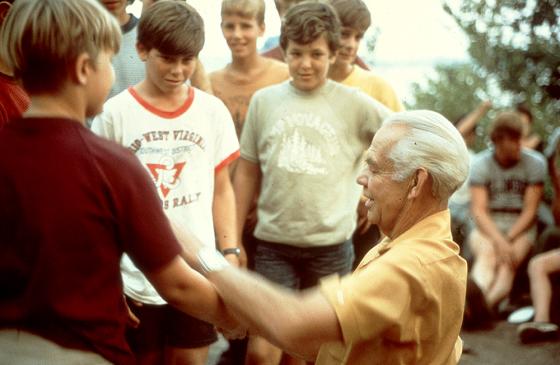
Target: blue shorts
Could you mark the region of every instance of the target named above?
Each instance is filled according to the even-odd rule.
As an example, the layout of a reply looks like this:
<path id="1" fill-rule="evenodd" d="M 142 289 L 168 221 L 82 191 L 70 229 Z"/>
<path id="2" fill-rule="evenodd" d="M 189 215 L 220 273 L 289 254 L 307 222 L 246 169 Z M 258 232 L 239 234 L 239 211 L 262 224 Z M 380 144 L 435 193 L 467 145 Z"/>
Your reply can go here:
<path id="1" fill-rule="evenodd" d="M 256 240 L 255 259 L 255 271 L 270 280 L 288 288 L 297 289 L 304 289 L 316 286 L 321 278 L 336 273 L 342 276 L 351 272 L 354 258 L 354 250 L 351 240 L 339 244 L 316 247 L 298 247 L 285 244 Z"/>
<path id="2" fill-rule="evenodd" d="M 217 340 L 217 333 L 213 325 L 198 319 L 180 311 L 169 305 L 156 305 L 144 304 L 140 306 L 135 305 L 127 296 L 127 302 L 131 310 L 140 320 L 140 324 L 138 328 L 127 328 L 127 340 L 134 353 L 139 354 L 146 352 L 150 352 L 163 350 L 166 346 L 180 348 L 196 348 L 208 346 Z"/>

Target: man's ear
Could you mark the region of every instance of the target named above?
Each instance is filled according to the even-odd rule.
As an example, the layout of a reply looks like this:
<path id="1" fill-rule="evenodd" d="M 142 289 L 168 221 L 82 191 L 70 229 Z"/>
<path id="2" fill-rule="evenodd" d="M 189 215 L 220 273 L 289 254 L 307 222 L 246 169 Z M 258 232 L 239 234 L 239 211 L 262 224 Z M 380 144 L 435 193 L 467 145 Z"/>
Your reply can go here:
<path id="1" fill-rule="evenodd" d="M 82 85 L 86 85 L 91 74 L 93 67 L 94 67 L 92 57 L 87 53 L 83 51 L 76 59 L 74 66 L 74 71 L 73 78 L 78 84 Z"/>
<path id="2" fill-rule="evenodd" d="M 422 168 L 418 168 L 414 174 L 413 179 L 411 182 L 411 186 L 409 189 L 409 198 L 415 198 L 419 197 L 422 191 L 427 188 L 431 188 L 429 181 L 429 175 L 426 169 Z"/>
<path id="3" fill-rule="evenodd" d="M 9 8 L 10 10 L 11 5 L 12 4 L 7 1 L 0 1 L 0 25 L 3 23 L 4 19 L 7 15 Z"/>

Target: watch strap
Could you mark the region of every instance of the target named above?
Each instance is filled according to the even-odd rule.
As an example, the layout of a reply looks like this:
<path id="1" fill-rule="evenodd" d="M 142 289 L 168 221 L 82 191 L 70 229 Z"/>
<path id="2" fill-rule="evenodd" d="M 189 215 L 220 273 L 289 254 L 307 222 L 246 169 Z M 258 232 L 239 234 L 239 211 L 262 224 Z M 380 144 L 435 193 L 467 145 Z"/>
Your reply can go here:
<path id="1" fill-rule="evenodd" d="M 232 247 L 230 248 L 226 248 L 221 251 L 223 256 L 225 256 L 231 254 L 232 254 L 238 257 L 240 256 L 241 252 L 240 248 L 236 247 Z"/>

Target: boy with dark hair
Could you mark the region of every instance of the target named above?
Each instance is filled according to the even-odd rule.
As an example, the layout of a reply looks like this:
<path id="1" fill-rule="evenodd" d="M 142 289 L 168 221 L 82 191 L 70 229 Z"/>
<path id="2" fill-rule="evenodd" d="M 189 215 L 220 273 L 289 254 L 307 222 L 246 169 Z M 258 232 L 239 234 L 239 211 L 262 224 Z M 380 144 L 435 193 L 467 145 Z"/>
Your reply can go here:
<path id="1" fill-rule="evenodd" d="M 234 184 L 238 206 L 238 223 L 242 226 L 255 193 L 259 192 L 257 212 L 258 222 L 254 233 L 257 239 L 255 258 L 255 271 L 276 282 L 288 287 L 302 289 L 316 285 L 321 277 L 334 273 L 347 274 L 352 269 L 353 249 L 349 239 L 356 225 L 355 209 L 361 190 L 355 182 L 362 154 L 367 148 L 372 137 L 389 111 L 382 105 L 358 90 L 341 85 L 327 78 L 328 68 L 334 61 L 339 42 L 340 24 L 332 6 L 321 2 L 303 2 L 290 8 L 286 14 L 282 27 L 280 43 L 285 52 L 291 80 L 259 90 L 254 95 L 251 101 L 241 139 L 241 157 L 236 172 Z M 278 363 L 281 351 L 263 339 L 255 337 L 249 340 L 248 363 Z"/>
<path id="2" fill-rule="evenodd" d="M 3 24 L 0 52 L 30 95 L 31 105 L 22 118 L 8 123 L 0 133 L 0 229 L 0 292 L 0 364 L 40 363 L 45 364 L 134 364 L 134 359 L 124 337 L 127 315 L 118 263 L 124 251 L 143 270 L 164 298 L 181 310 L 228 327 L 232 323 L 213 287 L 189 267 L 181 257 L 182 250 L 169 225 L 149 177 L 133 155 L 122 147 L 96 136 L 85 127 L 85 120 L 101 111 L 113 79 L 111 55 L 119 49 L 121 35 L 117 22 L 96 0 L 17 0 Z"/>
<path id="3" fill-rule="evenodd" d="M 111 98 L 129 87 L 138 83 L 144 79 L 145 68 L 143 63 L 138 57 L 136 50 L 138 18 L 126 11 L 126 7 L 134 1 L 132 0 L 99 0 L 106 8 L 109 12 L 115 16 L 120 25 L 123 36 L 120 50 L 113 58 L 112 62 L 115 69 L 115 73 L 116 79 L 108 98 Z M 192 86 L 211 93 L 211 89 L 208 77 L 201 62 L 197 58 L 197 64 L 191 82 Z M 142 12 L 145 12 L 148 7 L 159 0 L 143 0 Z M 175 0 L 184 2 L 186 0 Z"/>
<path id="4" fill-rule="evenodd" d="M 330 3 L 336 11 L 341 23 L 341 29 L 340 46 L 334 63 L 329 69 L 329 78 L 348 86 L 357 88 L 386 106 L 393 111 L 403 111 L 404 107 L 392 87 L 388 82 L 371 71 L 355 66 L 355 62 L 358 57 L 357 53 L 363 36 L 371 24 L 371 15 L 367 5 L 361 0 L 330 0 Z M 356 255 L 355 266 L 359 263 L 364 255 L 379 241 L 380 237 L 378 228 L 369 224 L 366 215 L 366 209 L 361 201 L 358 206 L 358 226 L 352 238 Z"/>
<path id="5" fill-rule="evenodd" d="M 219 99 L 186 84 L 193 73 L 198 55 L 204 44 L 204 28 L 202 19 L 195 9 L 183 2 L 161 0 L 149 7 L 139 20 L 137 49 L 140 58 L 145 64 L 145 79 L 107 101 L 103 113 L 94 120 L 92 130 L 127 147 L 134 152 L 151 176 L 158 189 L 166 215 L 179 225 L 188 227 L 205 245 L 215 248 L 215 236 L 221 250 L 232 263 L 238 265 L 239 250 L 236 239 L 235 201 L 228 171 L 228 164 L 239 156 L 239 147 L 233 123 L 227 109 Z M 126 255 L 121 266 L 123 274 L 126 294 L 133 312 L 139 313 L 140 327 L 130 331 L 130 342 L 141 363 L 162 364 L 165 352 L 168 362 L 179 361 L 191 364 L 205 364 L 209 345 L 216 340 L 216 333 L 212 325 L 175 311 L 155 290 Z"/>
<path id="6" fill-rule="evenodd" d="M 270 38 L 265 42 L 264 49 L 262 56 L 275 59 L 281 61 L 285 62 L 285 55 L 282 48 L 279 44 L 279 37 L 275 36 Z M 279 17 L 283 20 L 285 14 L 290 7 L 303 1 L 304 0 L 274 0 L 275 4 Z M 358 56 L 355 59 L 355 64 L 361 68 L 365 70 L 369 69 L 368 65 Z"/>
<path id="7" fill-rule="evenodd" d="M 394 111 L 401 111 L 404 109 L 394 90 L 389 83 L 369 70 L 365 70 L 354 66 L 361 40 L 371 24 L 371 16 L 367 5 L 361 0 L 330 0 L 330 3 L 336 11 L 339 17 L 341 24 L 341 30 L 340 45 L 335 62 L 329 69 L 329 78 L 348 86 L 357 87 L 389 108 Z"/>

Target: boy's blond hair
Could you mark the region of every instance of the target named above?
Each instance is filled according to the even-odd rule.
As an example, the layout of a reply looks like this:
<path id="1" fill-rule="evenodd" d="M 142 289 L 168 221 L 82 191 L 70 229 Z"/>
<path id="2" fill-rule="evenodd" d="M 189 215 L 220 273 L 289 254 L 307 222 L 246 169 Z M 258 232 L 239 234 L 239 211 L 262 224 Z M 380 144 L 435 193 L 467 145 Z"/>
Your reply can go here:
<path id="1" fill-rule="evenodd" d="M 362 34 L 365 33 L 371 24 L 371 15 L 367 6 L 362 0 L 330 0 L 330 3 L 336 11 L 341 23 L 342 27 L 346 27 L 351 28 Z"/>
<path id="2" fill-rule="evenodd" d="M 59 91 L 68 79 L 68 73 L 80 55 L 86 53 L 95 61 L 100 51 L 118 52 L 121 40 L 121 31 L 116 19 L 95 0 L 16 0 L 2 25 L 0 43 L 0 52 L 7 67 L 13 70 L 14 76 L 22 81 L 24 89 L 31 95 Z"/>
<path id="3" fill-rule="evenodd" d="M 251 18 L 256 20 L 259 25 L 264 24 L 265 9 L 265 5 L 264 0 L 223 0 L 221 10 L 221 16 L 223 17 L 229 15 L 236 15 L 245 18 Z"/>
<path id="4" fill-rule="evenodd" d="M 142 16 L 138 25 L 138 43 L 148 51 L 155 49 L 161 53 L 168 56 L 177 56 L 189 58 L 197 57 L 204 44 L 204 24 L 202 19 L 198 12 L 191 6 L 183 2 L 164 0 L 160 0 L 150 6 Z"/>
<path id="5" fill-rule="evenodd" d="M 308 44 L 323 36 L 325 37 L 331 54 L 335 54 L 339 47 L 340 43 L 340 22 L 336 13 L 332 6 L 322 1 L 305 1 L 290 7 L 284 17 L 281 28 L 280 43 L 282 49 L 286 51 L 289 40 L 299 44 Z"/>

